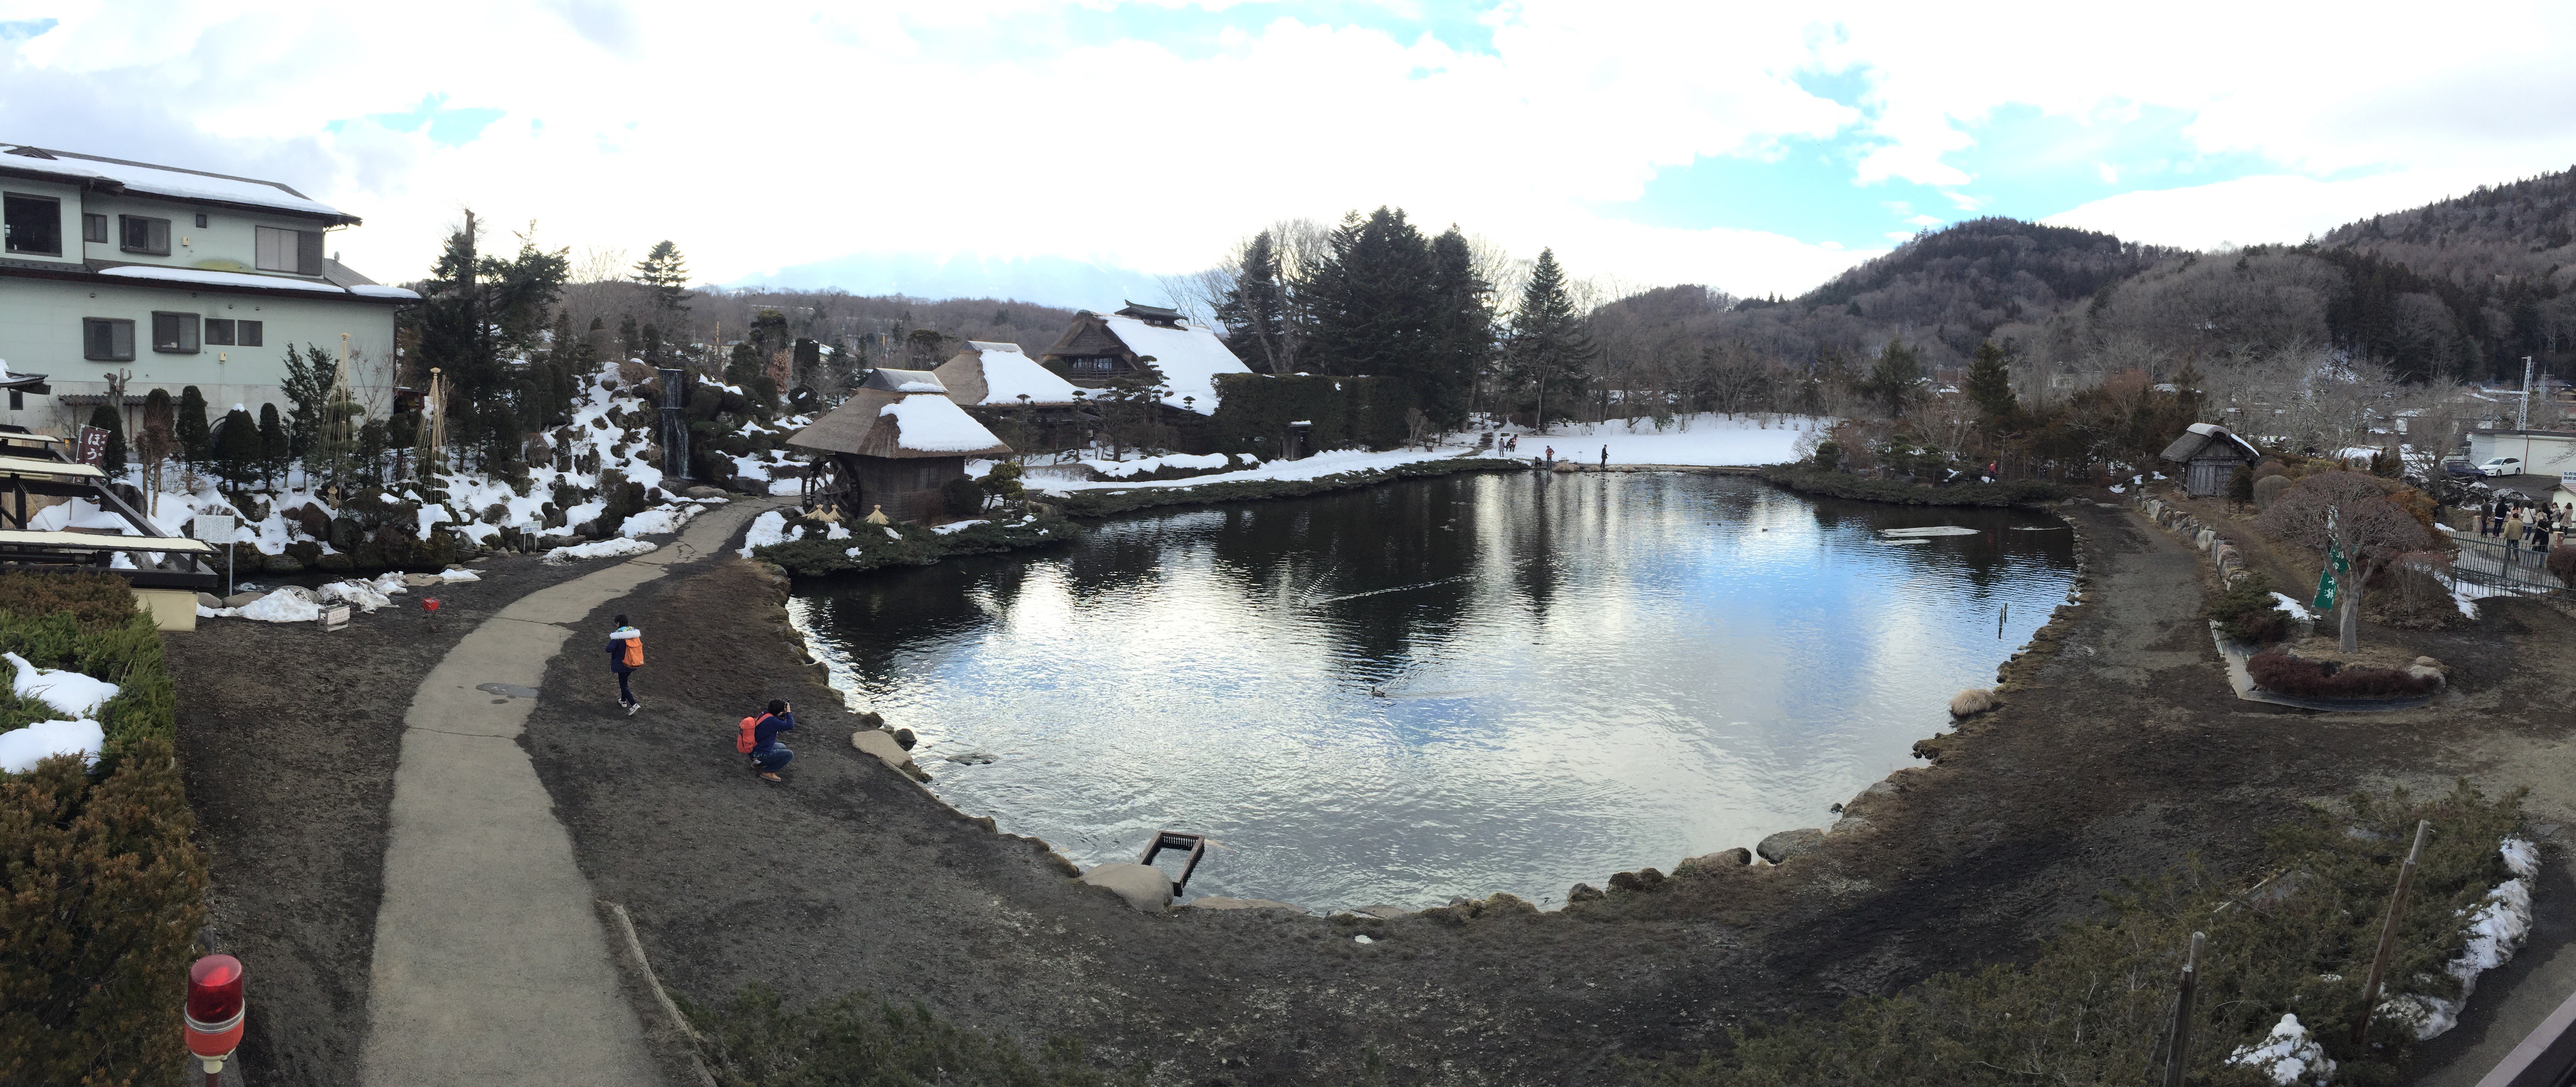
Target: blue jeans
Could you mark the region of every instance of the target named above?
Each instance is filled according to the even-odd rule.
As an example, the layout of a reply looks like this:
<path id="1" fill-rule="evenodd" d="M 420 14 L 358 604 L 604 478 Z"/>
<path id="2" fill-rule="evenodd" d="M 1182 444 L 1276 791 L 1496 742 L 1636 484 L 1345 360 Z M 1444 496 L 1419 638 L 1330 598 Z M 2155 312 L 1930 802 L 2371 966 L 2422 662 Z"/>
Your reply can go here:
<path id="1" fill-rule="evenodd" d="M 753 753 L 752 757 L 762 773 L 774 773 L 786 766 L 794 756 L 793 752 L 782 745 L 776 745 L 766 751 Z"/>

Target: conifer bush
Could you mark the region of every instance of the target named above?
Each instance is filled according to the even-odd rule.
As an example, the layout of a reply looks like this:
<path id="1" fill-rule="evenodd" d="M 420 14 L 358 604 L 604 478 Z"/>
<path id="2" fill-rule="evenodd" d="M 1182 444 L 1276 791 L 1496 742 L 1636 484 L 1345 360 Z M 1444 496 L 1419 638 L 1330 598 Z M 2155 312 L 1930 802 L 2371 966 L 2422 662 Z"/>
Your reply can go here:
<path id="1" fill-rule="evenodd" d="M 2285 640 L 2289 635 L 2291 627 L 2290 617 L 2278 608 L 2268 578 L 2261 574 L 2249 572 L 2237 578 L 2222 595 L 2205 609 L 2206 617 L 2218 623 L 2221 634 L 2232 640 L 2260 645 Z"/>
<path id="2" fill-rule="evenodd" d="M 713 1008 L 682 1001 L 685 1013 L 704 1037 L 699 1052 L 720 1087 L 894 1087 L 937 1083 L 974 1084 L 980 1087 L 1112 1087 L 1144 1083 L 1145 1068 L 1112 1072 L 1093 1067 L 1078 1040 L 1050 1037 L 1033 1055 L 1011 1038 L 960 1028 L 917 1003 L 908 1009 L 872 1000 L 864 991 L 791 1012 L 771 988 L 755 982 Z"/>

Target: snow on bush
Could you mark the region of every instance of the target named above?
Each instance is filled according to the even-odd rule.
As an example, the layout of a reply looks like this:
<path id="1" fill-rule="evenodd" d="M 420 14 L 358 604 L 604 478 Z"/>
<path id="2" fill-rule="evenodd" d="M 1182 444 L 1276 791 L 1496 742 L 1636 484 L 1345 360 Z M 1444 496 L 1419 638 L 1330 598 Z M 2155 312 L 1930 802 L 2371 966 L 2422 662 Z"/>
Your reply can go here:
<path id="1" fill-rule="evenodd" d="M 931 531 L 941 535 L 950 534 L 976 526 L 990 523 L 986 520 L 977 519 L 954 522 L 936 526 Z"/>
<path id="2" fill-rule="evenodd" d="M 85 764 L 94 765 L 104 745 L 104 729 L 96 720 L 82 719 L 70 721 L 53 720 L 38 722 L 7 732 L 0 732 L 0 771 L 15 773 L 30 772 L 44 758 L 59 754 L 75 754 L 81 756 Z"/>
<path id="3" fill-rule="evenodd" d="M 2271 595 L 2275 601 L 2275 607 L 2295 619 L 2309 619 L 2314 618 L 2302 602 L 2286 594 L 2275 591 Z"/>
<path id="4" fill-rule="evenodd" d="M 77 672 L 40 668 L 13 652 L 0 655 L 17 670 L 13 686 L 16 697 L 41 701 L 70 718 L 90 718 L 96 716 L 98 708 L 118 693 L 118 686 Z"/>
<path id="5" fill-rule="evenodd" d="M 621 557 L 644 554 L 658 549 L 656 544 L 631 538 L 621 537 L 556 548 L 547 552 L 542 561 L 548 564 L 559 565 L 578 560 Z"/>
<path id="6" fill-rule="evenodd" d="M 2227 1064 L 2250 1067 L 2281 1087 L 2294 1087 L 2301 1084 L 2323 1085 L 2331 1082 L 2336 1066 L 2294 1014 L 2285 1014 L 2260 1044 L 2238 1048 L 2227 1059 Z"/>
<path id="7" fill-rule="evenodd" d="M 2516 876 L 2490 889 L 2481 905 L 2465 912 L 2467 940 L 2460 953 L 2442 971 L 2457 982 L 2460 989 L 2456 999 L 2413 993 L 2398 994 L 2381 1005 L 2380 1012 L 2408 1022 L 2417 1041 L 2434 1038 L 2454 1028 L 2480 974 L 2508 963 L 2527 937 L 2532 919 L 2530 881 L 2538 872 L 2537 849 L 2527 840 L 2507 837 L 2498 848 L 2506 867 Z"/>

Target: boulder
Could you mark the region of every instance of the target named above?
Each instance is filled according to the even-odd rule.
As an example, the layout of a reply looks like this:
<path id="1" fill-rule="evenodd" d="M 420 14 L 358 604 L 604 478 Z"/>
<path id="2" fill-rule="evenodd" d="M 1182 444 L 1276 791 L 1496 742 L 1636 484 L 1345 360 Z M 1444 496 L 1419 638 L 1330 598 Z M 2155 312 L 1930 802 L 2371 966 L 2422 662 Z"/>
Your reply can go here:
<path id="1" fill-rule="evenodd" d="M 441 576 L 434 574 L 411 573 L 403 575 L 403 584 L 410 588 L 422 588 L 439 586 L 446 583 Z"/>
<path id="2" fill-rule="evenodd" d="M 854 733 L 852 739 L 855 748 L 877 758 L 888 766 L 918 781 L 929 781 L 931 776 L 919 768 L 891 734 L 876 729 L 863 729 Z"/>
<path id="3" fill-rule="evenodd" d="M 1676 865 L 1676 873 L 1692 870 L 1721 869 L 1745 866 L 1750 864 L 1752 857 L 1751 851 L 1741 847 L 1726 850 L 1685 859 Z"/>
<path id="4" fill-rule="evenodd" d="M 2413 660 L 2412 665 L 2440 670 L 2444 667 L 2437 659 L 2429 656 L 2419 656 Z"/>
<path id="5" fill-rule="evenodd" d="M 909 751 L 917 745 L 917 736 L 913 731 L 907 728 L 897 728 L 890 730 L 890 734 L 896 743 L 903 749 Z"/>
<path id="6" fill-rule="evenodd" d="M 1765 860 L 1773 864 L 1783 863 L 1787 860 L 1813 851 L 1820 847 L 1825 837 L 1824 831 L 1817 828 L 1804 828 L 1779 832 L 1762 839 L 1754 851 Z"/>
<path id="7" fill-rule="evenodd" d="M 2434 689 L 2438 691 L 2446 684 L 2446 675 L 2438 668 L 2421 665 L 2411 665 L 2404 670 L 2409 676 L 2422 680 L 2430 680 L 2434 685 Z"/>
<path id="8" fill-rule="evenodd" d="M 1586 883 L 1577 883 L 1571 887 L 1566 898 L 1569 904 L 1599 900 L 1605 897 L 1604 892 Z"/>
<path id="9" fill-rule="evenodd" d="M 304 563 L 288 555 L 281 554 L 268 556 L 261 563 L 259 569 L 264 573 L 288 575 L 302 573 L 306 568 Z"/>
<path id="10" fill-rule="evenodd" d="M 350 555 L 339 553 L 323 554 L 313 562 L 314 568 L 331 573 L 346 573 L 355 571 L 355 565 Z"/>
<path id="11" fill-rule="evenodd" d="M 1079 878 L 1081 883 L 1104 888 L 1116 893 L 1132 907 L 1142 912 L 1162 913 L 1171 902 L 1171 882 L 1166 874 L 1152 866 L 1133 863 L 1112 863 L 1097 866 Z"/>
<path id="12" fill-rule="evenodd" d="M 1953 717 L 1964 718 L 1993 709 L 1995 702 L 1991 690 L 1987 689 L 1972 688 L 1959 691 L 1949 702 L 1949 712 Z"/>
<path id="13" fill-rule="evenodd" d="M 214 606 L 236 608 L 246 606 L 263 598 L 267 593 L 255 591 L 245 591 L 223 599 Z M 201 597 L 208 595 L 200 593 Z"/>
<path id="14" fill-rule="evenodd" d="M 1666 878 L 1658 869 L 1645 868 L 1634 872 L 1622 872 L 1614 874 L 1609 881 L 1610 890 L 1636 892 L 1651 891 L 1661 886 Z"/>
<path id="15" fill-rule="evenodd" d="M 701 484 L 687 488 L 684 493 L 686 497 L 696 499 L 711 499 L 725 497 L 725 492 L 718 488 Z"/>
<path id="16" fill-rule="evenodd" d="M 1301 907 L 1273 900 L 1237 898 L 1222 896 L 1208 896 L 1190 900 L 1183 904 L 1191 908 L 1229 910 L 1258 909 L 1279 909 L 1301 914 L 1309 912 Z"/>
<path id="17" fill-rule="evenodd" d="M 212 609 L 226 607 L 224 600 L 209 593 L 201 592 L 195 595 L 199 606 Z"/>

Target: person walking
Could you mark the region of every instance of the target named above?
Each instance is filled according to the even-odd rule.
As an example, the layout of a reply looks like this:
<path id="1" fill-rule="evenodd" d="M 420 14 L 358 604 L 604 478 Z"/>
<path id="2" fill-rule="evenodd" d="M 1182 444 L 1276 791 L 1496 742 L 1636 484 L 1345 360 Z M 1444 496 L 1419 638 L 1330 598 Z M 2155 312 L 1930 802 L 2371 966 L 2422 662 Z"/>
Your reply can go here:
<path id="1" fill-rule="evenodd" d="M 2525 533 L 2525 525 L 2518 511 L 2508 511 L 2502 532 L 2505 542 L 2508 564 L 2518 562 L 2518 556 Z"/>
<path id="2" fill-rule="evenodd" d="M 795 728 L 791 704 L 785 700 L 774 699 L 768 704 L 766 713 L 756 722 L 753 732 L 754 744 L 749 754 L 760 779 L 774 783 L 784 782 L 777 772 L 793 759 L 794 753 L 778 740 L 778 734 Z"/>
<path id="3" fill-rule="evenodd" d="M 640 631 L 631 625 L 628 616 L 620 614 L 615 617 L 616 627 L 609 635 L 605 647 L 611 671 L 618 677 L 619 701 L 630 717 L 640 709 L 640 701 L 632 694 L 631 675 L 644 664 L 644 654 Z"/>
<path id="4" fill-rule="evenodd" d="M 1606 471 L 1607 466 L 1609 459 L 1608 451 L 1606 445 L 1602 447 L 1600 463 L 1602 471 Z"/>

